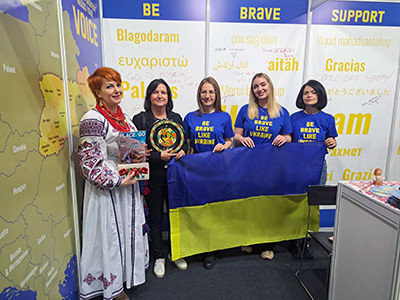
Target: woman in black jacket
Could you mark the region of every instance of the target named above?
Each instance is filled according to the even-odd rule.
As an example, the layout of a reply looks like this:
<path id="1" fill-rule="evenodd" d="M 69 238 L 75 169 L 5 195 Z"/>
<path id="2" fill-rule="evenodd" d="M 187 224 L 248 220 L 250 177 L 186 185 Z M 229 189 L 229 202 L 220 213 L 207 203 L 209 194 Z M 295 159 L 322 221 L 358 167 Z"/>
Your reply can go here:
<path id="1" fill-rule="evenodd" d="M 184 137 L 183 146 L 179 151 L 175 152 L 171 149 L 159 151 L 152 146 L 149 138 L 151 129 L 156 121 L 167 119 L 179 124 L 183 127 L 183 122 L 180 115 L 172 111 L 173 107 L 171 90 L 168 84 L 162 79 L 156 79 L 151 82 L 147 88 L 144 106 L 145 111 L 141 112 L 133 117 L 133 122 L 138 130 L 146 130 L 146 143 L 151 151 L 149 160 L 150 168 L 150 173 L 149 186 L 150 192 L 146 197 L 146 201 L 149 208 L 149 217 L 150 233 L 152 249 L 155 260 L 153 270 L 157 278 L 163 278 L 165 274 L 165 261 L 167 254 L 167 249 L 165 249 L 162 238 L 162 231 L 161 227 L 163 218 L 163 214 L 164 200 L 168 208 L 167 173 L 167 166 L 170 160 L 175 157 L 176 160 L 180 159 L 186 152 L 188 148 L 186 137 Z M 180 270 L 184 270 L 188 267 L 185 259 L 179 259 L 173 262 Z"/>

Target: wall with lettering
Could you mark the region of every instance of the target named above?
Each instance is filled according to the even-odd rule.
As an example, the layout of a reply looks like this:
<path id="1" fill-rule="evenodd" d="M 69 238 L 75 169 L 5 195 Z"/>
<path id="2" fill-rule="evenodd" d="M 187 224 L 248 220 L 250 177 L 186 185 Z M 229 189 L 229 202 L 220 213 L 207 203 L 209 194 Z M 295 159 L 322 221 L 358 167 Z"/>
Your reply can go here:
<path id="1" fill-rule="evenodd" d="M 230 1 L 228 6 L 225 0 L 210 0 L 210 32 L 209 55 L 209 74 L 217 79 L 220 84 L 224 108 L 230 113 L 234 124 L 238 110 L 248 102 L 251 80 L 254 74 L 261 72 L 266 73 L 272 78 L 277 101 L 291 112 L 295 109 L 294 100 L 297 94 L 296 88 L 302 84 L 302 74 L 304 67 L 304 63 L 308 1 L 250 1 L 240 0 Z"/>
<path id="2" fill-rule="evenodd" d="M 162 78 L 171 86 L 174 109 L 184 117 L 186 113 L 197 108 L 196 95 L 197 85 L 204 76 L 205 72 L 205 28 L 206 1 L 182 1 L 178 0 L 146 1 L 126 1 L 103 1 L 104 5 L 104 48 L 105 64 L 118 70 L 122 74 L 123 82 L 124 98 L 122 104 L 127 113 L 131 116 L 143 110 L 143 106 L 146 88 L 153 79 Z"/>
<path id="3" fill-rule="evenodd" d="M 396 116 L 393 123 L 392 132 L 392 137 L 389 152 L 388 159 L 388 169 L 387 178 L 390 180 L 400 179 L 400 106 L 397 100 L 397 109 L 395 110 Z M 397 87 L 397 93 L 400 93 L 400 89 Z"/>
<path id="4" fill-rule="evenodd" d="M 307 78 L 314 78 L 322 82 L 326 88 L 328 95 L 328 107 L 324 110 L 335 116 L 338 135 L 338 147 L 330 151 L 327 157 L 328 163 L 328 183 L 334 183 L 341 180 L 370 180 L 374 169 L 378 167 L 387 170 L 388 149 L 391 133 L 392 116 L 394 108 L 400 46 L 400 22 L 398 18 L 399 4 L 391 3 L 351 2 L 327 2 L 313 10 L 307 73 Z"/>
<path id="5" fill-rule="evenodd" d="M 142 110 L 145 86 L 153 78 L 162 77 L 170 83 L 174 91 L 176 110 L 184 116 L 187 112 L 196 108 L 195 94 L 198 82 L 205 73 L 216 78 L 221 87 L 223 108 L 230 113 L 234 123 L 239 108 L 248 102 L 250 80 L 256 72 L 264 72 L 270 75 L 274 84 L 277 100 L 292 113 L 296 111 L 295 100 L 302 83 L 313 78 L 323 83 L 327 89 L 329 101 L 325 111 L 335 116 L 339 135 L 337 148 L 328 154 L 328 183 L 335 183 L 341 180 L 370 180 L 373 169 L 381 166 L 387 174 L 387 179 L 400 178 L 400 171 L 389 170 L 388 150 L 394 106 L 399 56 L 399 22 L 396 16 L 400 9 L 400 5 L 396 3 L 329 1 L 311 10 L 312 21 L 307 25 L 308 1 L 296 0 L 279 1 L 257 0 L 251 2 L 240 0 L 230 1 L 228 6 L 224 0 L 209 0 L 208 22 L 202 22 L 206 17 L 205 0 L 191 1 L 189 5 L 184 1 L 163 1 L 115 2 L 106 0 L 104 6 L 106 51 L 105 62 L 123 72 L 124 78 L 125 100 L 123 104 L 131 115 Z M 391 154 L 395 163 L 398 151 L 393 150 Z M 307 36 L 307 27 L 311 32 Z"/>
<path id="6" fill-rule="evenodd" d="M 176 111 L 183 115 L 197 108 L 196 99 L 197 84 L 204 75 L 215 77 L 221 87 L 223 109 L 230 114 L 234 123 L 240 107 L 248 102 L 251 79 L 255 73 L 264 72 L 272 78 L 278 102 L 292 113 L 296 112 L 295 101 L 302 84 L 311 78 L 323 82 L 328 94 L 328 104 L 324 111 L 335 116 L 338 134 L 337 147 L 327 154 L 328 167 L 327 184 L 334 184 L 341 180 L 371 180 L 372 171 L 378 167 L 383 169 L 388 180 L 400 179 L 400 144 L 400 128 L 399 113 L 392 133 L 391 128 L 396 116 L 394 112 L 400 48 L 399 19 L 400 3 L 327 1 L 313 8 L 314 1 L 300 0 L 254 0 L 250 2 L 243 0 L 203 0 L 186 1 L 182 0 L 166 1 L 118 1 L 104 0 L 105 64 L 120 70 L 123 76 L 125 93 L 123 106 L 131 116 L 142 110 L 145 88 L 151 79 L 161 77 L 172 85 Z M 333 226 L 333 211 L 329 207 L 321 213 L 321 226 Z M 391 138 L 394 145 L 389 149 Z"/>

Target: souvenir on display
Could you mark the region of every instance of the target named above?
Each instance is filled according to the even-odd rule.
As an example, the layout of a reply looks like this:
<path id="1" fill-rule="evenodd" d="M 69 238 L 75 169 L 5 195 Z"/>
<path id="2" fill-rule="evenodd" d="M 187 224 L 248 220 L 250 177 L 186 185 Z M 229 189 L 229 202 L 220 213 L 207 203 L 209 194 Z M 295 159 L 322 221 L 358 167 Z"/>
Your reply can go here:
<path id="1" fill-rule="evenodd" d="M 373 184 L 376 185 L 382 185 L 384 178 L 382 174 L 382 169 L 378 168 L 377 167 L 374 171 L 372 178 L 373 180 Z"/>
<path id="2" fill-rule="evenodd" d="M 119 175 L 124 178 L 129 174 L 135 173 L 134 178 L 137 180 L 149 180 L 149 165 L 146 161 L 146 145 L 145 147 L 146 139 L 146 131 L 138 131 L 136 132 L 121 132 L 119 135 L 119 158 L 117 167 L 119 171 Z"/>
<path id="3" fill-rule="evenodd" d="M 377 187 L 373 187 L 371 190 L 372 193 L 379 197 L 384 197 L 386 198 L 391 196 L 394 194 L 399 192 L 398 188 L 400 187 L 400 186 L 379 186 Z"/>
<path id="4" fill-rule="evenodd" d="M 139 180 L 148 180 L 150 174 L 149 169 L 149 165 L 146 161 L 146 163 L 125 164 L 119 164 L 117 168 L 118 168 L 119 174 L 121 176 L 124 178 L 129 174 L 135 173 L 134 178 L 134 179 Z"/>
<path id="5" fill-rule="evenodd" d="M 182 126 L 171 120 L 166 119 L 155 122 L 151 129 L 150 134 L 150 142 L 153 148 L 159 152 L 163 151 L 167 149 L 171 149 L 171 153 L 175 153 L 179 151 L 182 147 L 184 142 L 184 132 Z"/>

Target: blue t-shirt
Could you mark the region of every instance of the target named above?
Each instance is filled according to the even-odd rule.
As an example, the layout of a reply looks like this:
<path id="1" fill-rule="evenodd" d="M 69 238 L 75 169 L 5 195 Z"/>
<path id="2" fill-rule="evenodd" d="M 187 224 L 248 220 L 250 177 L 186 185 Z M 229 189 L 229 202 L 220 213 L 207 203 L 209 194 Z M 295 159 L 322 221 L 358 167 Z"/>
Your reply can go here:
<path id="1" fill-rule="evenodd" d="M 199 115 L 198 110 L 187 114 L 184 120 L 184 128 L 187 135 L 190 139 L 191 147 L 194 151 L 196 153 L 208 151 L 212 151 L 218 143 L 224 144 L 226 138 L 232 138 L 234 135 L 231 118 L 229 114 L 225 112 L 218 112 L 216 111 L 212 113 Z"/>
<path id="2" fill-rule="evenodd" d="M 248 114 L 248 104 L 245 104 L 240 110 L 235 123 L 235 128 L 244 128 L 244 137 L 249 137 L 253 140 L 256 145 L 261 144 L 272 143 L 276 136 L 279 135 L 292 134 L 292 126 L 290 121 L 290 117 L 288 112 L 283 106 L 279 116 L 273 119 L 269 118 L 268 112 L 266 108 L 258 107 L 258 118 L 253 119 L 249 119 Z"/>
<path id="3" fill-rule="evenodd" d="M 333 116 L 322 111 L 312 115 L 308 115 L 303 110 L 295 113 L 291 115 L 291 120 L 293 128 L 293 142 L 297 142 L 301 143 L 306 142 L 324 141 L 330 137 L 336 137 L 338 136 L 335 125 L 335 120 Z"/>

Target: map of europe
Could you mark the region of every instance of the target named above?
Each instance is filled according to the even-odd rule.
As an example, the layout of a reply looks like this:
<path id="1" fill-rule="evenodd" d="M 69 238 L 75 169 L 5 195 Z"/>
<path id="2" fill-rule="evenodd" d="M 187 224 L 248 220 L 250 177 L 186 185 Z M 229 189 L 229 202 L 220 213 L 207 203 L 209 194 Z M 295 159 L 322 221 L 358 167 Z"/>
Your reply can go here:
<path id="1" fill-rule="evenodd" d="M 63 11 L 63 22 L 67 68 L 68 103 L 70 108 L 68 115 L 64 93 L 65 87 L 62 74 L 62 49 L 60 45 L 60 31 L 56 0 L 50 1 L 27 1 L 12 0 L 0 2 L 0 80 L 2 88 L 2 106 L 0 113 L 0 186 L 2 208 L 0 214 L 0 299 L 78 299 L 78 275 L 74 227 L 74 215 L 72 189 L 75 180 L 71 178 L 70 147 L 76 148 L 80 117 L 96 103 L 85 83 L 89 73 L 88 67 L 78 62 L 80 50 L 73 35 L 68 8 Z M 68 134 L 68 125 L 72 128 L 72 146 Z"/>

